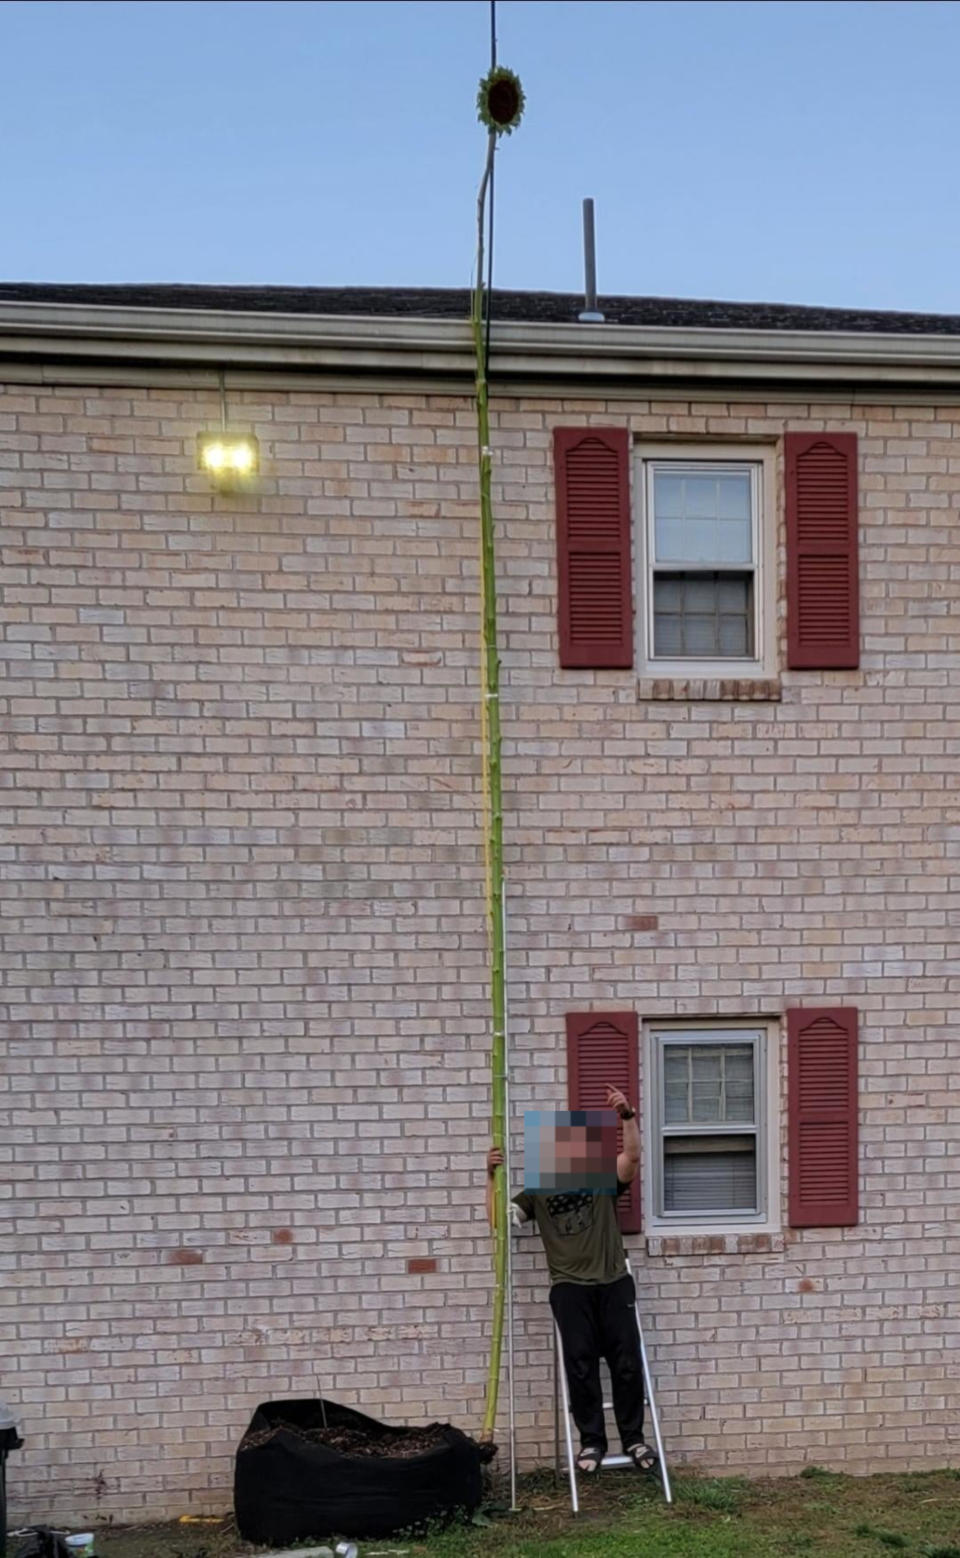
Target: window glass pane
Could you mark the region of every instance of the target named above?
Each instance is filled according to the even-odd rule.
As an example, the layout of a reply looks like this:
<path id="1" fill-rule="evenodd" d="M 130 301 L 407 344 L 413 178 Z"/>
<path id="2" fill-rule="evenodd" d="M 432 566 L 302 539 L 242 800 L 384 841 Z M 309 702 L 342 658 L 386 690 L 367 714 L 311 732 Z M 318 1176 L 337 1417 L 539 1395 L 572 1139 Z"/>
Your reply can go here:
<path id="1" fill-rule="evenodd" d="M 754 1123 L 755 1101 L 754 1049 L 752 1044 L 733 1043 L 695 1044 L 666 1043 L 663 1048 L 664 1120 L 665 1125 L 689 1124 L 693 1125 Z"/>
<path id="2" fill-rule="evenodd" d="M 711 1047 L 697 1046 L 691 1049 L 691 1063 L 692 1081 L 691 1094 L 692 1110 L 690 1118 L 693 1122 L 705 1124 L 722 1121 L 722 1051 Z"/>
<path id="3" fill-rule="evenodd" d="M 751 479 L 747 472 L 731 472 L 720 474 L 718 481 L 717 513 L 723 518 L 749 521 L 751 510 Z"/>
<path id="4" fill-rule="evenodd" d="M 752 1046 L 727 1046 L 724 1051 L 724 1120 L 729 1123 L 753 1122 L 755 1106 L 754 1054 Z"/>
<path id="5" fill-rule="evenodd" d="M 688 1137 L 668 1139 L 665 1144 L 664 1163 L 664 1213 L 702 1213 L 733 1212 L 750 1213 L 758 1211 L 756 1139 L 750 1136 L 716 1138 Z"/>
<path id="6" fill-rule="evenodd" d="M 747 564 L 752 562 L 752 536 L 749 521 L 718 520 L 714 526 L 711 538 L 712 555 L 708 560 L 715 563 Z"/>
<path id="7" fill-rule="evenodd" d="M 748 573 L 657 573 L 654 577 L 654 656 L 658 658 L 686 658 L 711 659 L 751 658 L 753 654 L 753 575 Z"/>
<path id="8" fill-rule="evenodd" d="M 722 614 L 717 621 L 718 658 L 746 658 L 749 653 L 748 621 L 745 617 Z"/>
<path id="9" fill-rule="evenodd" d="M 684 609 L 692 613 L 706 613 L 713 615 L 718 608 L 720 581 L 715 574 L 683 575 L 685 582 L 683 600 Z M 723 580 L 727 595 L 729 595 L 729 585 Z"/>
<path id="10" fill-rule="evenodd" d="M 684 648 L 683 623 L 679 614 L 661 614 L 655 620 L 655 654 L 663 658 L 682 658 L 686 652 Z"/>
<path id="11" fill-rule="evenodd" d="M 682 563 L 691 561 L 690 548 L 694 546 L 694 539 L 689 535 L 690 523 L 677 516 L 664 516 L 658 508 L 655 515 L 655 531 L 654 542 L 655 560 L 659 563 Z"/>
<path id="12" fill-rule="evenodd" d="M 716 575 L 715 593 L 718 611 L 725 614 L 743 613 L 749 603 L 749 588 L 745 586 L 745 575 L 737 573 Z"/>
<path id="13" fill-rule="evenodd" d="M 720 653 L 720 639 L 716 617 L 701 614 L 689 613 L 684 620 L 683 653 L 687 656 L 706 659 L 714 657 Z"/>
<path id="14" fill-rule="evenodd" d="M 715 518 L 718 510 L 717 493 L 717 479 L 712 475 L 688 475 L 683 478 L 684 488 L 684 514 L 691 518 Z"/>
<path id="15" fill-rule="evenodd" d="M 684 483 L 682 477 L 663 471 L 657 471 L 654 478 L 655 486 L 655 508 L 658 518 L 682 518 L 684 511 Z"/>
<path id="16" fill-rule="evenodd" d="M 753 564 L 750 473 L 741 471 L 693 473 L 655 469 L 653 479 L 654 546 L 655 562 L 685 564 Z"/>
<path id="17" fill-rule="evenodd" d="M 665 517 L 658 510 L 655 525 L 655 559 L 657 563 L 713 565 L 721 564 L 752 565 L 752 539 L 749 523 L 717 519 Z"/>
<path id="18" fill-rule="evenodd" d="M 664 1089 L 664 1116 L 666 1124 L 680 1124 L 689 1122 L 689 1048 L 676 1045 L 669 1045 L 664 1048 L 663 1061 Z"/>
<path id="19" fill-rule="evenodd" d="M 682 610 L 686 586 L 686 576 L 682 574 L 664 574 L 657 577 L 657 598 L 663 611 L 678 613 Z"/>

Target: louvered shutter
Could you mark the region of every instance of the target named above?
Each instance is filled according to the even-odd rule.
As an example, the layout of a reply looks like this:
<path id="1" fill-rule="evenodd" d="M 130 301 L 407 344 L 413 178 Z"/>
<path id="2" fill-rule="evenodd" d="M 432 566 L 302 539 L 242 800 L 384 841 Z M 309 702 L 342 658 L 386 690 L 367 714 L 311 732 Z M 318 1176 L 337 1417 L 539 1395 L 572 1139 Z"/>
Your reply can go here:
<path id="1" fill-rule="evenodd" d="M 859 663 L 859 622 L 857 436 L 851 433 L 786 434 L 787 593 L 788 597 L 788 665 L 797 669 L 854 669 Z"/>
<path id="2" fill-rule="evenodd" d="M 562 668 L 629 669 L 633 663 L 633 635 L 629 477 L 630 438 L 627 428 L 556 428 L 554 435 L 558 561 L 558 605 L 560 660 Z"/>
<path id="3" fill-rule="evenodd" d="M 639 1113 L 638 1040 L 638 1018 L 633 1012 L 567 1013 L 568 1089 L 570 1109 L 606 1109 L 606 1091 L 608 1084 L 621 1089 Z M 638 1232 L 641 1228 L 640 1174 L 619 1201 L 620 1228 L 626 1232 Z M 618 1151 L 622 1145 L 622 1129 L 618 1129 Z"/>
<path id="4" fill-rule="evenodd" d="M 808 1008 L 788 1010 L 789 1180 L 789 1222 L 792 1227 L 827 1227 L 852 1225 L 858 1221 L 858 1150 L 857 1011 L 851 1008 Z"/>

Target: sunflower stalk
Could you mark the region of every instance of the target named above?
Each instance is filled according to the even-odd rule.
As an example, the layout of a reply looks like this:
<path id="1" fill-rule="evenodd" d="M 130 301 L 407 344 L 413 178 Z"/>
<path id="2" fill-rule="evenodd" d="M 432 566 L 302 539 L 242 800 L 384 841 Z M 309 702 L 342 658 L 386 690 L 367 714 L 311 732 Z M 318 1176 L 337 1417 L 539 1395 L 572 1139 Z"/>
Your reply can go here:
<path id="1" fill-rule="evenodd" d="M 500 692 L 495 552 L 484 295 L 484 221 L 498 133 L 492 127 L 488 133 L 487 158 L 478 196 L 476 276 L 471 315 L 476 370 L 475 397 L 477 416 L 481 554 L 481 602 L 482 660 L 481 719 L 484 815 L 483 819 L 492 1029 L 490 1056 L 492 1144 L 504 1151 L 506 1132 L 506 1070 L 503 833 Z M 494 1281 L 491 1341 L 482 1437 L 491 1440 L 495 1428 L 501 1370 L 507 1281 L 508 1191 L 505 1169 L 497 1172 L 494 1187 Z"/>

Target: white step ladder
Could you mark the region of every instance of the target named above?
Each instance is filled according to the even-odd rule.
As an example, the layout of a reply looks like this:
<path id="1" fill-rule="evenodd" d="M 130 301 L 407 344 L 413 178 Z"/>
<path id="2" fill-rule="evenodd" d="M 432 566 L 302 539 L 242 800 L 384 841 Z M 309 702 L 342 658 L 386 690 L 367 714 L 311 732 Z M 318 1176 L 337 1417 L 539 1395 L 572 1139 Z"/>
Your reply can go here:
<path id="1" fill-rule="evenodd" d="M 555 1443 L 556 1471 L 561 1474 L 559 1423 L 562 1410 L 566 1458 L 566 1474 L 569 1478 L 572 1511 L 575 1516 L 579 1511 L 579 1505 L 572 1418 L 559 1329 L 555 1323 L 556 1388 L 558 1401 L 557 1428 Z M 653 1430 L 657 1459 L 656 1475 L 660 1481 L 666 1503 L 673 1504 L 673 1495 L 664 1450 L 658 1411 L 639 1309 L 639 1303 L 635 1298 L 635 1308 L 641 1355 L 645 1407 Z M 605 1454 L 602 1463 L 602 1468 L 616 1468 L 634 1465 L 630 1456 L 620 1453 Z M 612 1410 L 612 1402 L 604 1401 L 604 1411 Z M 628 1259 L 627 1272 L 633 1277 L 632 1270 Z"/>

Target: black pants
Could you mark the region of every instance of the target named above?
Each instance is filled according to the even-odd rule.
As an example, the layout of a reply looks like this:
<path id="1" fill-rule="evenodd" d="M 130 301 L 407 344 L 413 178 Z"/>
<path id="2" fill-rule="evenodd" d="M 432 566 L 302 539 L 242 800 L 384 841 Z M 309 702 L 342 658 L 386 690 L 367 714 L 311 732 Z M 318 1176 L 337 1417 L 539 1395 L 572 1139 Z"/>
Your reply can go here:
<path id="1" fill-rule="evenodd" d="M 635 1311 L 635 1284 L 629 1273 L 609 1284 L 588 1286 L 561 1282 L 551 1287 L 550 1302 L 560 1332 L 572 1414 L 577 1425 L 583 1447 L 596 1447 L 605 1453 L 607 1447 L 599 1362 L 604 1357 L 610 1369 L 614 1410 L 623 1450 L 643 1440 L 644 1393 L 638 1329 Z"/>

